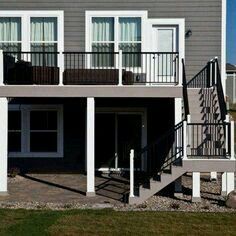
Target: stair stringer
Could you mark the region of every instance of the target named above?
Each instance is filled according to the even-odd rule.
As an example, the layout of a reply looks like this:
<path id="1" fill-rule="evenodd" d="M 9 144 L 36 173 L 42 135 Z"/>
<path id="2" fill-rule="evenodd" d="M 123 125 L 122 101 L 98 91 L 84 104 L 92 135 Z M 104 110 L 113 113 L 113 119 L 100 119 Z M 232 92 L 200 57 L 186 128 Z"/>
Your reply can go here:
<path id="1" fill-rule="evenodd" d="M 139 187 L 139 196 L 131 197 L 129 197 L 129 204 L 140 204 L 155 194 L 160 191 L 165 187 L 180 177 L 187 172 L 186 169 L 182 166 L 178 166 L 172 165 L 171 172 L 172 173 L 162 173 L 160 176 L 160 181 L 154 180 L 155 179 L 150 179 L 150 186 L 149 188 L 145 188 L 142 186 Z"/>

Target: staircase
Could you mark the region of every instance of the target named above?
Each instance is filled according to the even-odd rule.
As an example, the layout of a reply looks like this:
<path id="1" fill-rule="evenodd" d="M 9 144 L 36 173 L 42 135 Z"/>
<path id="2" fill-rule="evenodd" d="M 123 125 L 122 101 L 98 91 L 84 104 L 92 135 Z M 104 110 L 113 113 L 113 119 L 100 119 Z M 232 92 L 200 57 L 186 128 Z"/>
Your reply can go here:
<path id="1" fill-rule="evenodd" d="M 133 158 L 140 164 L 140 159 L 144 158 L 148 161 L 145 173 L 137 173 L 130 179 L 134 178 L 134 197 L 132 193 L 128 200 L 130 204 L 139 204 L 146 200 L 180 177 L 187 172 L 197 171 L 204 172 L 216 171 L 223 172 L 231 168 L 232 163 L 229 163 L 227 158 L 230 154 L 229 142 L 225 142 L 230 139 L 230 123 L 225 122 L 225 118 L 227 113 L 224 99 L 219 70 L 218 61 L 214 61 L 214 65 L 210 61 L 188 84 L 186 80 L 184 67 L 183 63 L 183 91 L 185 114 L 185 120 L 181 122 L 163 136 L 158 139 L 157 141 L 146 147 Z M 187 122 L 187 118 L 190 114 L 191 120 Z M 209 72 L 211 71 L 218 72 L 217 75 Z M 157 160 L 163 160 L 158 165 Z M 219 166 L 219 159 L 223 159 Z"/>

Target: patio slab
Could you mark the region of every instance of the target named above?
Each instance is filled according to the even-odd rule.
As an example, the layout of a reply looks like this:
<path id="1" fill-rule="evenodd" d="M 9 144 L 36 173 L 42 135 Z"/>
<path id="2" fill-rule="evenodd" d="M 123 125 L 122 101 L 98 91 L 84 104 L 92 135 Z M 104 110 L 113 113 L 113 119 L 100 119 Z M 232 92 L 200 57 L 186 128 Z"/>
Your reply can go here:
<path id="1" fill-rule="evenodd" d="M 0 196 L 0 203 L 5 202 L 30 202 L 49 203 L 68 204 L 72 203 L 87 204 L 112 204 L 123 204 L 124 196 L 128 193 L 129 189 L 129 184 L 127 180 L 119 176 L 115 177 L 104 176 L 100 176 L 95 178 L 96 188 L 96 197 L 86 197 L 86 175 L 80 174 L 29 174 L 24 176 L 18 176 L 14 179 L 10 178 L 8 180 L 8 190 L 9 196 Z"/>

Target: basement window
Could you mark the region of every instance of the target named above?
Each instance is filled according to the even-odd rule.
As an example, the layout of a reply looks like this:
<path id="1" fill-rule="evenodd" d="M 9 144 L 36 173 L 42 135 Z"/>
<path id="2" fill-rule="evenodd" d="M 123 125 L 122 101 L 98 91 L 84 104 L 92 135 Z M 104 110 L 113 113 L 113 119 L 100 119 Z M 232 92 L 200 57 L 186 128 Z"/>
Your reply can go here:
<path id="1" fill-rule="evenodd" d="M 62 105 L 9 105 L 9 110 L 8 123 L 9 121 L 8 139 L 9 139 L 8 143 L 9 157 L 14 157 L 63 157 L 63 112 Z"/>

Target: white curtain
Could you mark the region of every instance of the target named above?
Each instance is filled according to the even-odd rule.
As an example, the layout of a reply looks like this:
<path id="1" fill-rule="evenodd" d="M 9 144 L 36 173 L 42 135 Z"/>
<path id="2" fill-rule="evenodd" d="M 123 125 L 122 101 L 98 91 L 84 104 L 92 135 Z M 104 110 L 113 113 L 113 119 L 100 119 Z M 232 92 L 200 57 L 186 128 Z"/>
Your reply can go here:
<path id="1" fill-rule="evenodd" d="M 108 17 L 93 17 L 92 20 L 92 41 L 113 41 L 114 39 L 114 18 Z"/>
<path id="2" fill-rule="evenodd" d="M 57 18 L 53 17 L 35 17 L 31 18 L 31 41 L 57 41 Z"/>
<path id="3" fill-rule="evenodd" d="M 141 18 L 133 17 L 135 18 L 127 17 L 122 17 L 120 18 L 119 19 L 119 29 L 120 41 L 124 42 L 125 41 L 141 41 Z"/>
<path id="4" fill-rule="evenodd" d="M 57 50 L 57 43 L 53 43 L 53 41 L 57 41 L 57 18 L 53 17 L 32 17 L 31 20 L 31 51 L 36 52 L 44 52 L 43 54 L 34 54 L 31 56 L 31 60 L 33 65 L 42 66 L 56 66 L 57 64 L 57 55 L 55 54 L 44 53 L 47 52 L 56 52 Z M 43 43 L 46 42 L 48 43 Z"/>
<path id="5" fill-rule="evenodd" d="M 21 22 L 20 18 L 12 17 L 1 17 L 0 20 L 0 41 L 21 41 Z"/>

